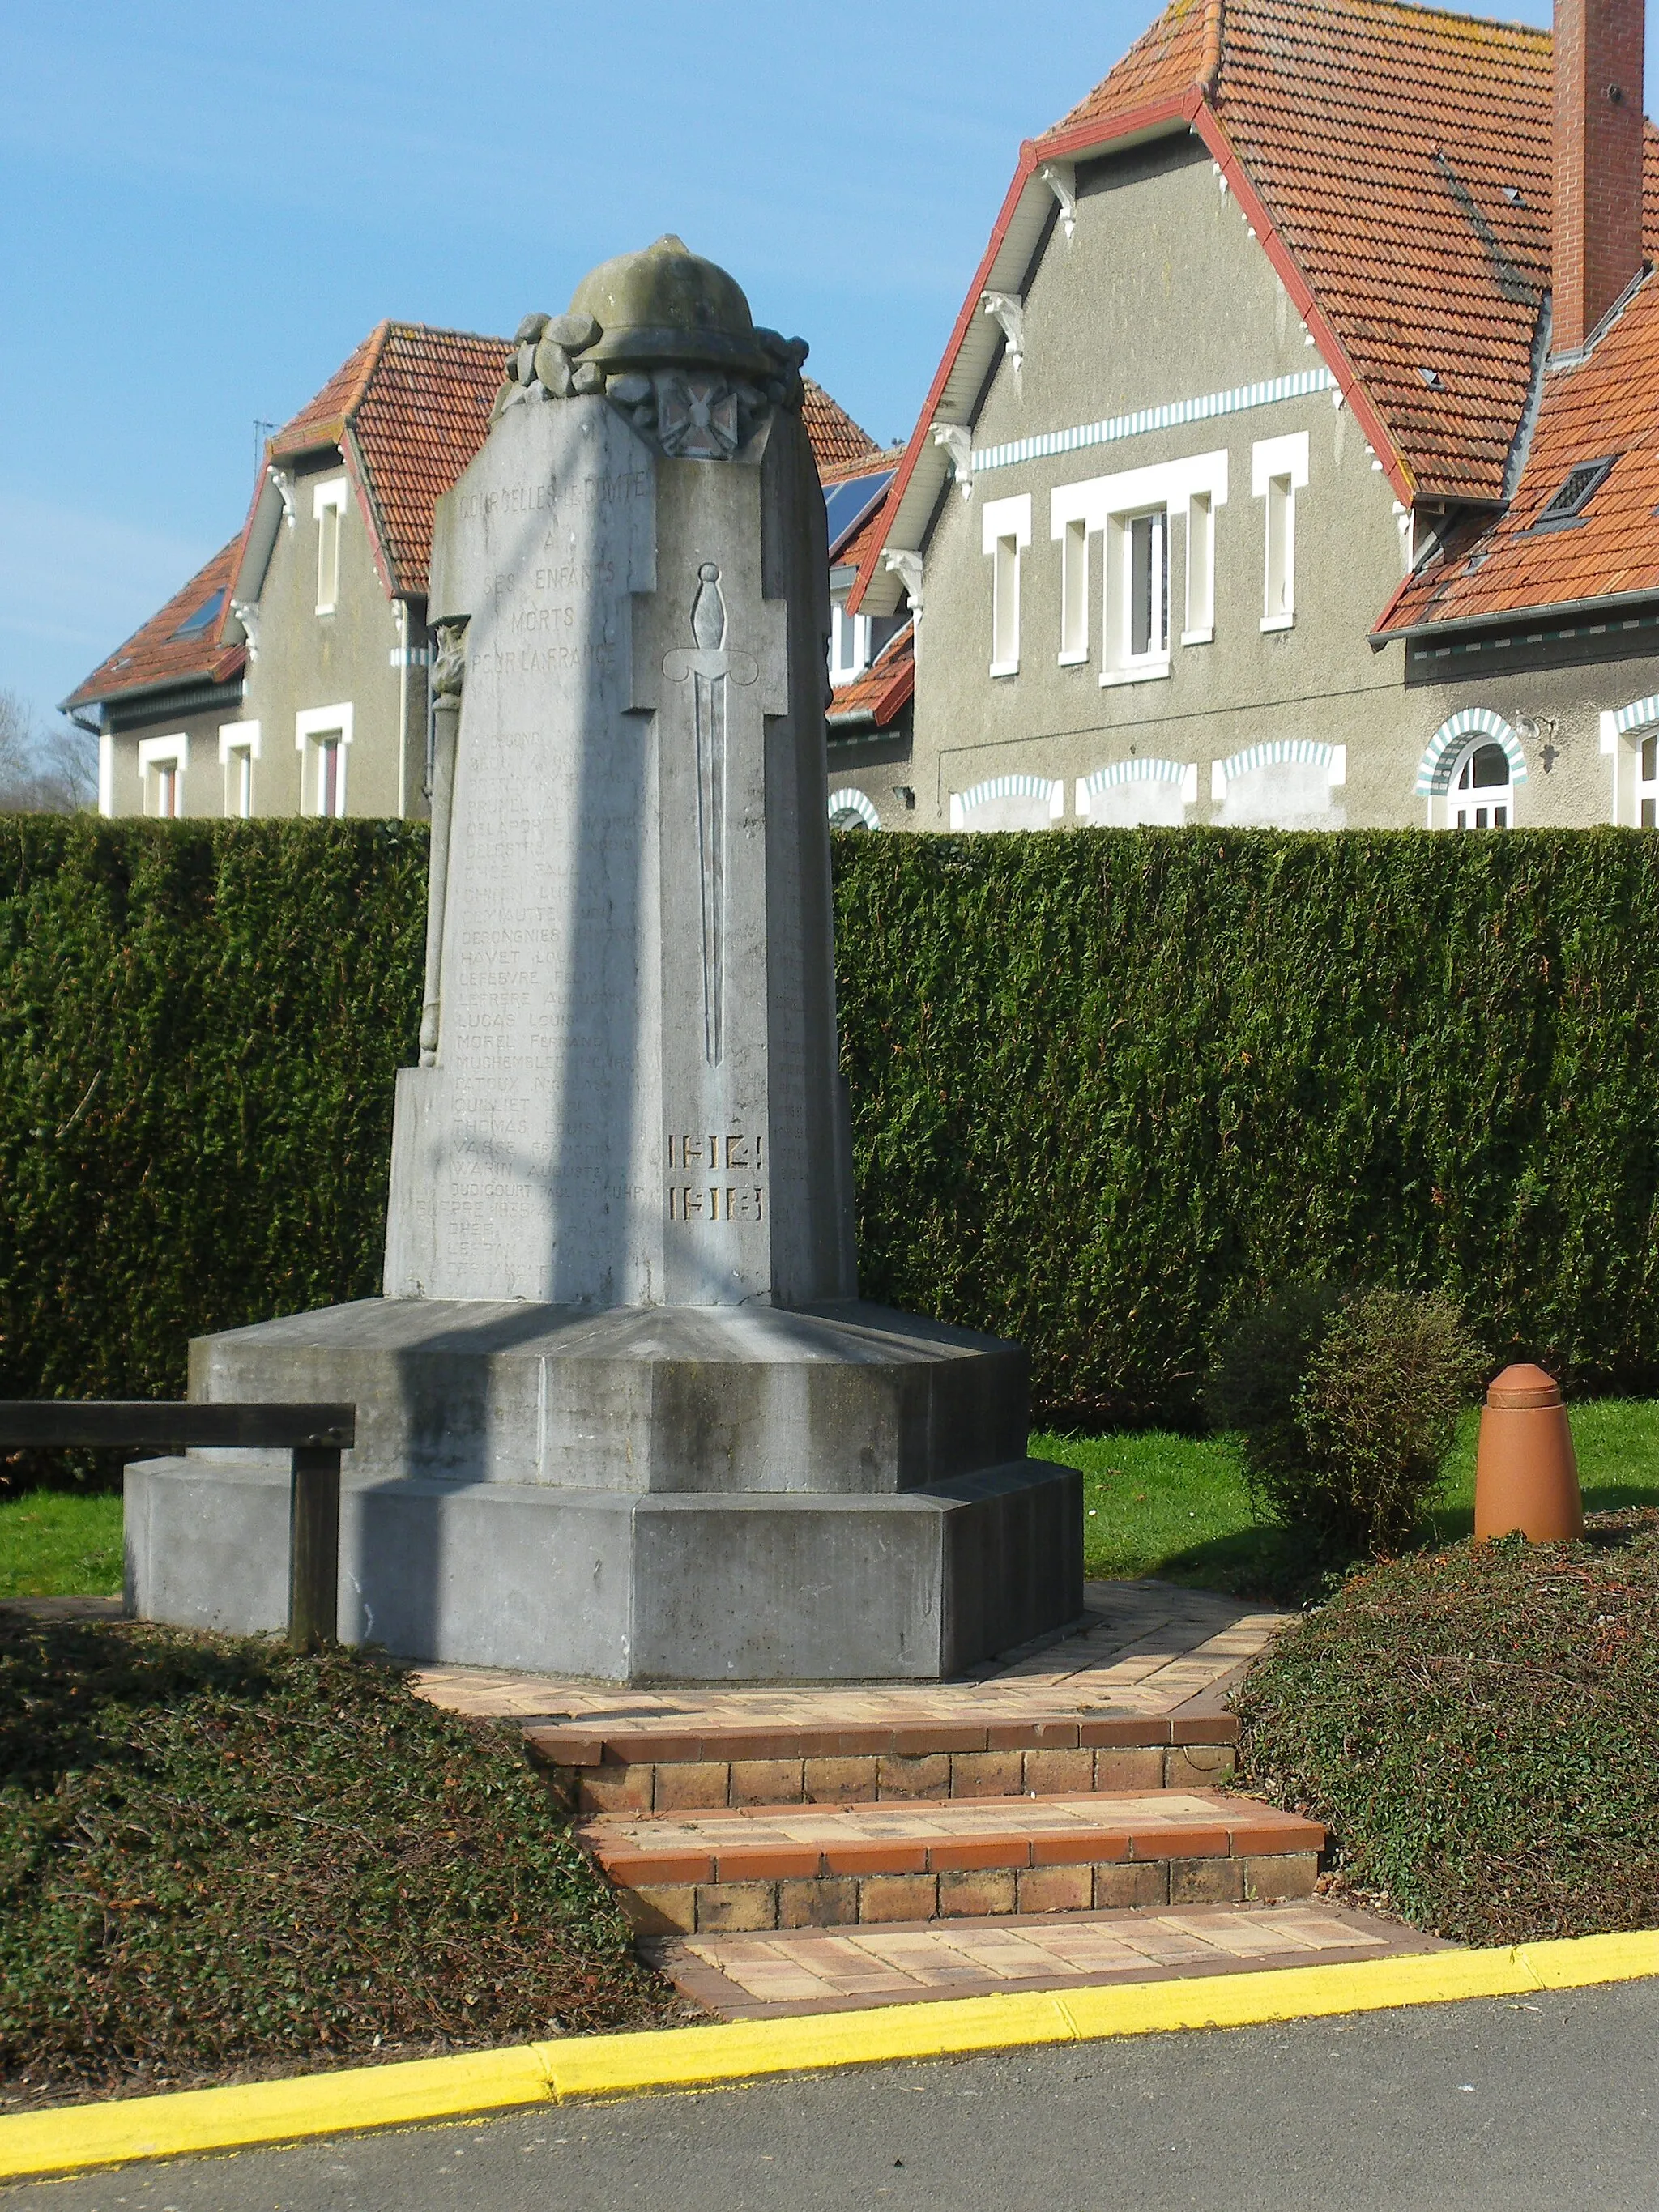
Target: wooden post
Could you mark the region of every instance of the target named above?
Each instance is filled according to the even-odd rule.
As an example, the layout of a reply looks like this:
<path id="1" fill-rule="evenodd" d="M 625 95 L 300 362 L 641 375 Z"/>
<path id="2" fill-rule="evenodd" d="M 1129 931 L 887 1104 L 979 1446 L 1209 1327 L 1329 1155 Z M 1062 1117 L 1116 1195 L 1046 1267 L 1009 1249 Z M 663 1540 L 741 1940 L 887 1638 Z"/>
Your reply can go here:
<path id="1" fill-rule="evenodd" d="M 337 1594 L 341 1458 L 340 1449 L 298 1445 L 293 1449 L 290 1514 L 290 1562 L 288 1640 L 297 1650 L 313 1652 L 335 1644 L 337 1638 Z"/>

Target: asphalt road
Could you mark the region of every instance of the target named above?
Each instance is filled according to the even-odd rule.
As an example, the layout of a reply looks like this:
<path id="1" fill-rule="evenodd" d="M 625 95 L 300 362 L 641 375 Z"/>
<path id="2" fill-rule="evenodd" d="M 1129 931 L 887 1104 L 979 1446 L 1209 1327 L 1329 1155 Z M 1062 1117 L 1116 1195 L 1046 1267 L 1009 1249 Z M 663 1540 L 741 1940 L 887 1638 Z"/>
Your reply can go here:
<path id="1" fill-rule="evenodd" d="M 1659 2212 L 1659 1980 L 1532 1999 L 1484 2001 L 1278 2028 L 1193 2033 L 849 2072 L 694 2095 L 660 2096 L 165 2166 L 0 2191 L 8 2212 L 844 2212 L 844 2208 L 951 2208 L 951 2212 Z"/>

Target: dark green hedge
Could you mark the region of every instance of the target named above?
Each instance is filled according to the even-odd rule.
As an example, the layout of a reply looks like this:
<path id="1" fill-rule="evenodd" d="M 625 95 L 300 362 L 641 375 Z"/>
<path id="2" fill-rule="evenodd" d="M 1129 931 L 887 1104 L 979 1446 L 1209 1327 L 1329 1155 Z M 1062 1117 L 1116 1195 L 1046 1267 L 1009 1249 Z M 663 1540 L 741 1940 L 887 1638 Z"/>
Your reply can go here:
<path id="1" fill-rule="evenodd" d="M 1659 1378 L 1655 1226 L 1659 1164 L 1659 838 L 1613 831 L 1464 836 L 1140 831 L 973 838 L 846 840 L 838 854 L 842 1036 L 855 1100 L 863 1284 L 867 1294 L 1020 1337 L 1032 1347 L 1038 1401 L 1052 1417 L 1115 1420 L 1183 1415 L 1218 1326 L 1241 1294 L 1297 1275 L 1445 1287 L 1462 1298 L 1494 1354 L 1524 1352 L 1585 1384 L 1651 1388 Z"/>
<path id="2" fill-rule="evenodd" d="M 1024 1339 L 1048 1417 L 1095 1421 L 1185 1417 L 1217 1328 L 1242 1295 L 1297 1274 L 1445 1286 L 1462 1297 L 1496 1355 L 1524 1351 L 1588 1387 L 1659 1384 L 1655 1239 L 1659 1146 L 1659 838 L 1612 832 L 1451 836 L 1139 831 L 951 839 L 842 837 L 836 848 L 843 1050 L 853 1082 L 865 1293 Z M 0 817 L 0 1394 L 164 1393 L 180 1388 L 188 1334 L 374 1291 L 379 1276 L 393 1071 L 415 1052 L 426 841 L 419 830 L 372 823 L 153 824 Z"/>
<path id="3" fill-rule="evenodd" d="M 0 1395 L 178 1395 L 189 1334 L 374 1291 L 379 1285 L 394 1069 L 415 1055 L 422 943 L 426 835 L 388 823 L 164 824 L 0 816 Z"/>

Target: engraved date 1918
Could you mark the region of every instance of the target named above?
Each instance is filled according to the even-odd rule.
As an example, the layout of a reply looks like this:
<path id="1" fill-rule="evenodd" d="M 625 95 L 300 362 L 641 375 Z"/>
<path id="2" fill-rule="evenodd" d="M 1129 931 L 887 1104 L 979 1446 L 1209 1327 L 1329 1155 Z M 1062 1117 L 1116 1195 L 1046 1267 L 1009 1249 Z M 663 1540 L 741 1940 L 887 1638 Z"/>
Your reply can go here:
<path id="1" fill-rule="evenodd" d="M 763 1169 L 763 1139 L 740 1132 L 671 1133 L 667 1139 L 668 1219 L 684 1222 L 757 1222 L 764 1218 L 764 1187 L 757 1180 L 726 1181 L 732 1175 L 757 1179 Z"/>

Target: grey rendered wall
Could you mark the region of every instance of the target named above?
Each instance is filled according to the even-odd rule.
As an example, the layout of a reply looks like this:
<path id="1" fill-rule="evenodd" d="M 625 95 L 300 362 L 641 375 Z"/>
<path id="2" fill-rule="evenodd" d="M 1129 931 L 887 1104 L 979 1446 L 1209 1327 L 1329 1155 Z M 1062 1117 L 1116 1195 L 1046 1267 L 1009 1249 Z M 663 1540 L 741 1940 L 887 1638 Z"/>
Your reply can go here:
<path id="1" fill-rule="evenodd" d="M 1511 726 L 1534 725 L 1522 738 L 1529 773 L 1514 796 L 1516 826 L 1638 825 L 1636 781 L 1642 729 L 1615 738 L 1613 755 L 1601 751 L 1601 715 L 1659 693 L 1659 653 L 1615 650 L 1620 632 L 1609 623 L 1595 653 L 1572 665 L 1526 665 L 1518 655 L 1495 651 L 1488 640 L 1479 654 L 1468 653 L 1467 639 L 1428 664 L 1425 674 L 1412 668 L 1407 692 L 1418 723 L 1431 731 L 1449 717 L 1471 704 L 1487 708 Z M 1404 650 L 1395 644 L 1386 650 L 1397 670 Z"/>
<path id="2" fill-rule="evenodd" d="M 301 810 L 300 755 L 295 744 L 298 712 L 349 702 L 354 712 L 346 780 L 346 812 L 352 816 L 422 815 L 427 670 L 411 666 L 405 685 L 391 658 L 402 642 L 397 611 L 377 569 L 366 522 L 355 490 L 349 490 L 340 536 L 338 592 L 334 613 L 317 614 L 318 525 L 313 511 L 316 487 L 344 473 L 339 458 L 307 463 L 295 481 L 295 520 L 280 525 L 260 597 L 258 651 L 249 667 L 243 715 L 261 724 L 261 757 L 256 767 L 254 811 L 259 816 L 297 814 Z M 417 647 L 426 641 L 418 607 L 409 641 Z M 400 712 L 407 706 L 408 727 L 399 728 Z"/>
<path id="3" fill-rule="evenodd" d="M 138 748 L 142 740 L 184 733 L 189 740 L 188 759 L 182 788 L 184 817 L 217 817 L 222 811 L 223 779 L 218 759 L 219 727 L 236 716 L 238 710 L 227 708 L 208 713 L 161 717 L 111 737 L 112 780 L 110 813 L 114 817 L 139 816 L 145 811 Z"/>
<path id="4" fill-rule="evenodd" d="M 1474 695 L 1461 681 L 1449 702 L 1406 687 L 1400 647 L 1374 653 L 1366 639 L 1403 574 L 1407 549 L 1394 495 L 1350 410 L 1323 392 L 977 473 L 969 499 L 949 490 L 928 545 L 918 658 L 913 827 L 946 828 L 949 794 L 1010 773 L 1065 780 L 1064 823 L 1074 822 L 1076 779 L 1139 754 L 1194 764 L 1198 773 L 1188 822 L 1212 821 L 1212 765 L 1268 738 L 1302 738 L 1346 749 L 1346 783 L 1331 793 L 1330 827 L 1421 826 L 1425 808 L 1413 791 L 1419 760 L 1442 720 Z M 1075 236 L 1053 227 L 1026 291 L 1024 365 L 1018 379 L 1005 351 L 972 434 L 977 449 L 1320 368 L 1297 313 L 1203 148 L 1184 137 L 1157 142 L 1080 173 Z M 1160 680 L 1101 687 L 1099 538 L 1091 542 L 1090 660 L 1060 665 L 1060 551 L 1049 535 L 1049 495 L 1055 486 L 1222 449 L 1229 453 L 1229 499 L 1215 517 L 1215 641 L 1183 647 L 1179 642 L 1186 568 L 1185 514 L 1170 514 L 1171 673 Z M 1310 482 L 1297 495 L 1294 628 L 1262 634 L 1266 513 L 1251 489 L 1253 443 L 1306 430 Z M 981 549 L 984 501 L 1031 494 L 1031 544 L 1022 558 L 1020 666 L 1013 677 L 990 677 L 991 562 Z M 1595 744 L 1569 747 L 1547 779 L 1532 769 L 1525 819 L 1553 823 L 1606 817 Z"/>

